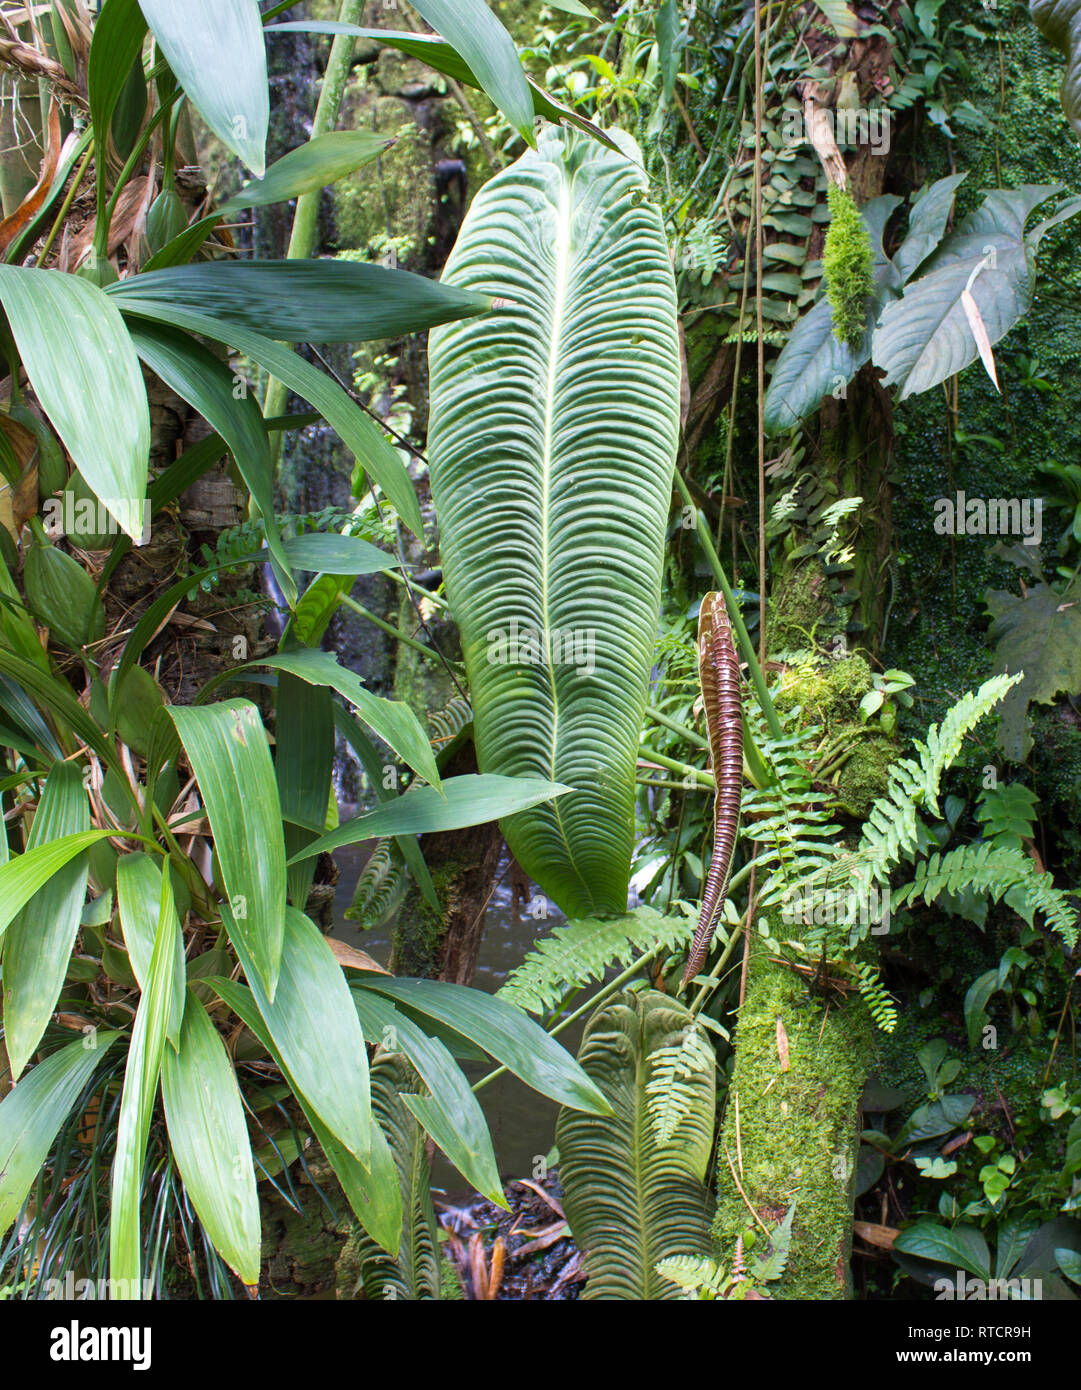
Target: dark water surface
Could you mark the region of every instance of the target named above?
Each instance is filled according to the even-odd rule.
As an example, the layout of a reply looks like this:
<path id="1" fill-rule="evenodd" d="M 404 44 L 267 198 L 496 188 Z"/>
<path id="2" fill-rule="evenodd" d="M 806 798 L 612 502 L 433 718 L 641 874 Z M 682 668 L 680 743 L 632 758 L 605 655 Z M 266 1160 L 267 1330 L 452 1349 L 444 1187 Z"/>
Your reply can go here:
<path id="1" fill-rule="evenodd" d="M 492 1134 L 498 1165 L 504 1180 L 541 1175 L 537 1164 L 552 1148 L 558 1104 L 530 1090 L 514 1076 L 504 1075 L 478 1093 Z M 494 994 L 539 938 L 567 920 L 554 907 L 545 921 L 514 916 L 506 856 L 498 868 L 501 877 L 486 910 L 485 930 L 472 986 Z M 344 915 L 351 902 L 355 884 L 373 848 L 370 842 L 338 851 L 335 857 L 341 871 L 335 902 L 335 933 L 340 939 L 364 950 L 385 966 L 391 954 L 392 924 L 373 930 L 361 930 Z M 456 1199 L 468 1195 L 462 1177 L 437 1153 L 434 1168 L 435 1183 Z M 560 1035 L 560 1040 L 573 1054 L 578 1049 L 583 1023 L 576 1023 Z M 491 1068 L 469 1063 L 462 1065 L 471 1082 L 479 1080 Z"/>

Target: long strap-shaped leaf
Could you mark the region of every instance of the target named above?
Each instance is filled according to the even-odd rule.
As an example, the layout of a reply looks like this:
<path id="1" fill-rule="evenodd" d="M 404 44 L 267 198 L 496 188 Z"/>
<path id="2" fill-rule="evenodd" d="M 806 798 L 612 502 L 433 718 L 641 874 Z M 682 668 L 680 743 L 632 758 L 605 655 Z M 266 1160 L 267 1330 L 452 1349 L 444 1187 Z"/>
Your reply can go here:
<path id="1" fill-rule="evenodd" d="M 684 973 L 684 984 L 696 975 L 704 963 L 727 892 L 739 823 L 743 770 L 743 732 L 739 660 L 723 595 L 711 592 L 702 602 L 699 623 L 699 665 L 715 785 L 713 853 L 704 891 L 699 921 Z"/>
<path id="2" fill-rule="evenodd" d="M 562 781 L 577 790 L 563 799 L 503 822 L 508 841 L 522 866 L 570 916 L 625 912 L 633 829 L 634 771 L 659 605 L 662 554 L 678 430 L 680 375 L 673 278 L 659 211 L 647 198 L 636 145 L 623 135 L 628 157 L 569 132 L 548 129 L 538 147 L 490 182 L 474 202 L 444 276 L 451 284 L 504 297 L 512 304 L 493 317 L 439 328 L 431 337 L 432 415 L 429 454 L 448 590 L 462 633 L 482 771 Z"/>

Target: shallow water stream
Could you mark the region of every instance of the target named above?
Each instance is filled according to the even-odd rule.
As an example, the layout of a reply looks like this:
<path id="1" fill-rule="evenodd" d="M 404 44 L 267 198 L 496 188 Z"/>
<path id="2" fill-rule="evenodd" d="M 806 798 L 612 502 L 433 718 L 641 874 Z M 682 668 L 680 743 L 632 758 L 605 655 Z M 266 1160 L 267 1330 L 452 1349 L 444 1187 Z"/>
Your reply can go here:
<path id="1" fill-rule="evenodd" d="M 500 1172 L 505 1180 L 538 1175 L 537 1163 L 552 1148 L 558 1105 L 528 1088 L 514 1076 L 504 1075 L 478 1093 L 491 1131 Z M 472 986 L 494 994 L 538 938 L 566 920 L 555 908 L 544 922 L 520 916 L 515 920 L 506 855 L 499 867 L 499 882 L 487 907 L 484 935 Z M 341 871 L 335 902 L 335 933 L 340 939 L 364 950 L 385 966 L 391 954 L 392 925 L 373 930 L 359 930 L 355 922 L 345 918 L 357 879 L 371 852 L 371 844 L 361 844 L 335 854 Z M 437 1154 L 434 1166 L 435 1183 L 452 1199 L 468 1196 L 462 1176 Z M 572 1052 L 577 1051 L 583 1025 L 577 1022 L 560 1035 L 560 1041 Z M 467 1063 L 462 1066 L 472 1082 L 480 1079 L 490 1068 L 484 1065 Z"/>

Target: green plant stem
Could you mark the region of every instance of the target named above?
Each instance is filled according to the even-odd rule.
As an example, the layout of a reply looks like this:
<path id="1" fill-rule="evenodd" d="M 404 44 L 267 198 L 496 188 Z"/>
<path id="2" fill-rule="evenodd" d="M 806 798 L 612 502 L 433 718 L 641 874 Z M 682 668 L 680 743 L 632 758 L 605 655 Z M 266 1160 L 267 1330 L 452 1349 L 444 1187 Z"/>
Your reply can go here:
<path id="1" fill-rule="evenodd" d="M 650 706 L 646 710 L 646 717 L 653 722 L 669 730 L 678 734 L 686 741 L 697 747 L 709 751 L 709 744 L 707 739 L 693 730 L 670 717 L 654 707 Z"/>
<path id="2" fill-rule="evenodd" d="M 603 987 L 586 1002 L 553 1027 L 547 1030 L 550 1036 L 555 1037 L 564 1031 L 585 1014 L 594 1009 L 640 972 L 643 967 L 651 963 L 666 947 L 658 945 L 639 958 L 614 979 Z M 473 1085 L 472 1090 L 476 1093 L 507 1072 L 506 1066 L 501 1066 L 486 1075 Z"/>
<path id="3" fill-rule="evenodd" d="M 671 781 L 658 778 L 650 778 L 638 776 L 636 780 L 636 785 L 666 790 L 674 790 L 685 791 L 692 790 L 711 791 L 713 787 L 707 788 L 700 785 L 690 790 L 681 782 Z"/>
<path id="4" fill-rule="evenodd" d="M 65 220 L 80 186 L 94 151 L 94 143 L 91 139 L 71 182 L 56 218 L 51 227 L 44 246 L 36 264 L 43 266 L 59 231 Z"/>
<path id="5" fill-rule="evenodd" d="M 349 73 L 355 40 L 352 36 L 339 34 L 334 37 L 311 129 L 311 140 L 332 130 L 337 122 Z M 315 248 L 321 190 L 300 195 L 297 201 L 286 259 L 308 260 Z M 264 406 L 264 415 L 278 415 L 284 413 L 288 397 L 288 387 L 272 378 L 268 383 Z M 356 26 L 360 24 L 364 7 L 363 0 L 342 0 L 338 22 Z M 280 450 L 280 437 L 275 444 Z"/>
<path id="6" fill-rule="evenodd" d="M 685 481 L 677 468 L 675 475 L 675 484 L 685 504 L 695 514 L 697 534 L 709 564 L 722 591 L 743 658 L 746 662 L 763 713 L 773 737 L 783 739 L 783 729 L 769 693 L 763 671 L 743 620 L 739 605 L 728 580 L 714 545 L 705 516 L 695 504 Z"/>
<path id="7" fill-rule="evenodd" d="M 643 760 L 653 763 L 689 778 L 693 778 L 698 785 L 712 789 L 714 788 L 714 780 L 711 774 L 661 754 L 643 745 L 640 749 L 640 754 Z"/>
<path id="8" fill-rule="evenodd" d="M 441 660 L 439 653 L 417 641 L 373 613 L 348 595 L 343 595 L 341 601 L 345 605 L 399 642 L 428 657 L 437 661 Z"/>

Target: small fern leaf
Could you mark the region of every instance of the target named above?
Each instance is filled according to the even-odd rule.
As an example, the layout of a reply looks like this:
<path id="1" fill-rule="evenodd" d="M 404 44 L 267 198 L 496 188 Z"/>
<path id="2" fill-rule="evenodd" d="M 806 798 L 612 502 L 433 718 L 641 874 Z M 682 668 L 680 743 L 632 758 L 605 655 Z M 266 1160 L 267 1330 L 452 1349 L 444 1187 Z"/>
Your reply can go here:
<path id="1" fill-rule="evenodd" d="M 568 993 L 603 978 L 612 965 L 628 965 L 635 957 L 657 948 L 671 952 L 686 945 L 692 933 L 692 920 L 686 917 L 665 916 L 646 906 L 620 917 L 607 919 L 580 919 L 553 930 L 549 936 L 540 940 L 499 990 L 499 997 L 526 1011 L 539 1015 L 557 1007 Z"/>
<path id="2" fill-rule="evenodd" d="M 662 1144 L 669 1143 L 696 1104 L 700 1091 L 702 1073 L 713 1069 L 716 1063 L 713 1049 L 696 1023 L 688 1026 L 679 1043 L 656 1049 L 648 1059 L 650 1078 L 646 1086 L 650 1122 L 657 1141 Z"/>

